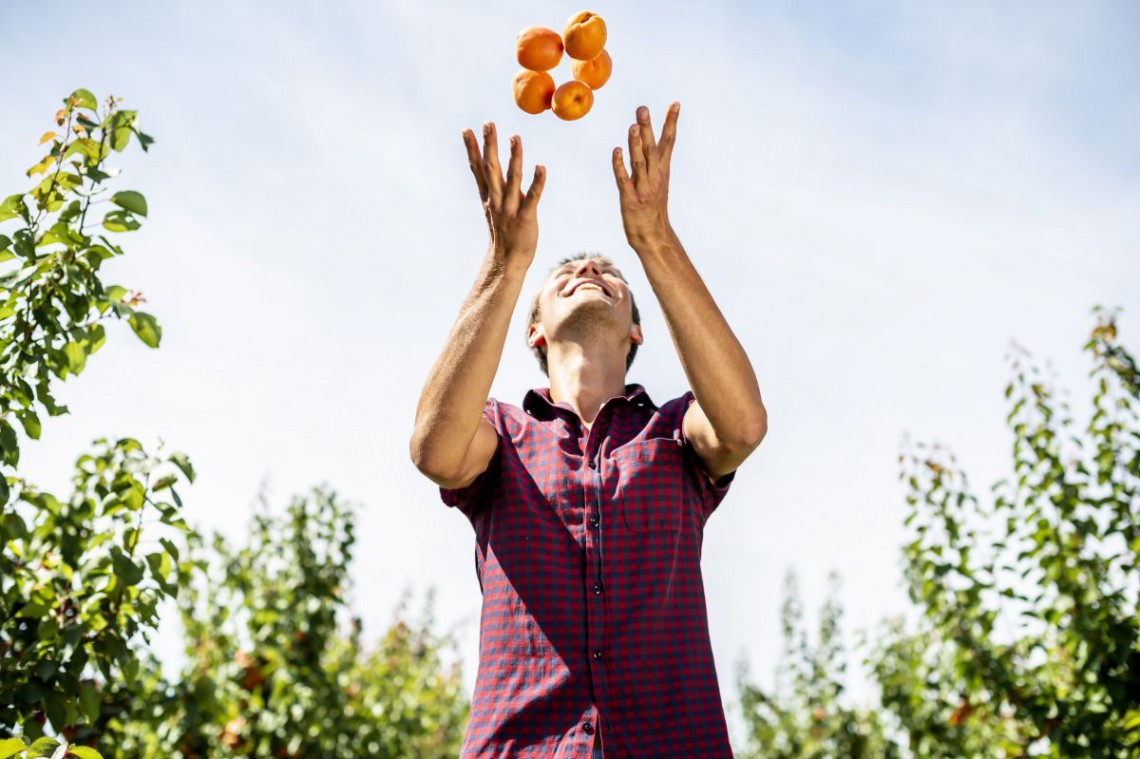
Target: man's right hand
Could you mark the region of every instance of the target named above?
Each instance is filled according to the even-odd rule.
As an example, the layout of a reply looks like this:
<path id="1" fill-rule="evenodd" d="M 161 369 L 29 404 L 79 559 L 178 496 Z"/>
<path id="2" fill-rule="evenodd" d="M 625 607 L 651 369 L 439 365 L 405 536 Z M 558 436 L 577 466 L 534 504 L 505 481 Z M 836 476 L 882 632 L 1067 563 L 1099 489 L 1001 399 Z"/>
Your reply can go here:
<path id="1" fill-rule="evenodd" d="M 464 130 L 463 137 L 467 150 L 470 167 L 475 177 L 489 227 L 491 250 L 506 265 L 528 269 L 536 253 L 538 236 L 537 209 L 545 181 L 545 166 L 536 165 L 533 181 L 524 196 L 521 190 L 522 153 L 521 137 L 512 134 L 509 164 L 505 181 L 498 158 L 497 135 L 493 121 L 484 124 L 484 145 L 481 155 L 476 138 L 472 130 Z"/>

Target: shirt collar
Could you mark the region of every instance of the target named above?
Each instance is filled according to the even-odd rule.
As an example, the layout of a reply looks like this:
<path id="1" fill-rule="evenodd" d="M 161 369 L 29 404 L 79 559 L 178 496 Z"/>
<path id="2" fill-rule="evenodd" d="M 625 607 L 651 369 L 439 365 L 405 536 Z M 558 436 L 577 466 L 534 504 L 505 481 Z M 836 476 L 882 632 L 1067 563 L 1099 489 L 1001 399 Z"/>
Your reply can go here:
<path id="1" fill-rule="evenodd" d="M 533 414 L 552 410 L 556 405 L 552 399 L 549 386 L 529 389 L 523 400 L 523 409 Z M 625 386 L 626 391 L 622 398 L 636 405 L 643 405 L 655 411 L 658 407 L 651 399 L 641 384 L 631 383 Z"/>

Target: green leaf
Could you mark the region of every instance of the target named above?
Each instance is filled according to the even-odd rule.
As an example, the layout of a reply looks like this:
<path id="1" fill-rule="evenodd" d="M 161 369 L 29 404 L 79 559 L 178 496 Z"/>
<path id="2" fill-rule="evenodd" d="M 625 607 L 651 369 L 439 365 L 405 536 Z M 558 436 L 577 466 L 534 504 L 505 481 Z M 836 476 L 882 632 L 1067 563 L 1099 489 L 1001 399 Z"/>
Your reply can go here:
<path id="1" fill-rule="evenodd" d="M 27 747 L 25 743 L 19 738 L 7 738 L 0 741 L 0 759 L 8 759 L 24 751 Z"/>
<path id="2" fill-rule="evenodd" d="M 83 682 L 80 687 L 79 698 L 81 708 L 88 721 L 93 724 L 99 716 L 101 703 L 101 697 L 99 693 L 92 684 L 88 682 Z"/>
<path id="3" fill-rule="evenodd" d="M 67 712 L 63 695 L 55 691 L 49 691 L 44 694 L 42 702 L 46 715 L 52 726 L 56 731 L 60 731 L 68 725 Z"/>
<path id="4" fill-rule="evenodd" d="M 66 357 L 69 368 L 73 374 L 78 374 L 82 372 L 85 366 L 86 358 L 86 353 L 83 346 L 75 342 L 69 342 L 64 348 L 64 353 Z"/>
<path id="5" fill-rule="evenodd" d="M 146 560 L 151 570 L 151 575 L 166 594 L 172 595 L 175 591 L 175 587 L 167 580 L 173 565 L 170 556 L 166 551 L 159 551 L 147 555 Z"/>
<path id="6" fill-rule="evenodd" d="M 134 311 L 129 319 L 129 323 L 136 334 L 144 343 L 150 347 L 155 348 L 159 347 L 162 332 L 161 327 L 153 315 L 144 312 Z"/>
<path id="7" fill-rule="evenodd" d="M 94 749 L 87 745 L 73 745 L 67 752 L 67 757 L 79 757 L 79 759 L 103 759 L 103 755 Z M 96 721 L 92 716 L 91 721 Z"/>
<path id="8" fill-rule="evenodd" d="M 0 449 L 2 453 L 0 460 L 11 466 L 16 466 L 19 462 L 19 449 L 16 434 L 14 429 L 6 420 L 0 419 Z"/>
<path id="9" fill-rule="evenodd" d="M 39 757 L 48 756 L 57 749 L 60 744 L 58 740 L 44 736 L 34 741 L 28 749 L 28 757 Z"/>
<path id="10" fill-rule="evenodd" d="M 195 471 L 186 453 L 178 451 L 173 453 L 169 456 L 169 460 L 179 467 L 192 484 L 195 479 Z"/>
<path id="11" fill-rule="evenodd" d="M 42 430 L 40 421 L 38 415 L 29 409 L 25 409 L 18 415 L 20 420 L 28 437 L 32 439 L 39 439 Z"/>
<path id="12" fill-rule="evenodd" d="M 123 232 L 136 230 L 141 226 L 137 219 L 127 211 L 123 210 L 117 210 L 106 213 L 102 223 L 105 228 L 113 232 Z"/>
<path id="13" fill-rule="evenodd" d="M 111 196 L 110 200 L 117 205 L 126 210 L 144 217 L 147 216 L 147 204 L 143 195 L 135 191 L 120 191 Z"/>
<path id="14" fill-rule="evenodd" d="M 16 613 L 15 617 L 34 618 L 41 618 L 45 616 L 49 613 L 49 609 L 44 605 L 34 602 L 28 602 Z"/>
<path id="15" fill-rule="evenodd" d="M 161 538 L 160 542 L 167 550 L 176 563 L 179 559 L 179 550 L 175 544 L 167 538 Z"/>
<path id="16" fill-rule="evenodd" d="M 64 222 L 68 222 L 79 217 L 82 211 L 80 202 L 77 200 L 73 200 L 60 212 L 59 221 Z"/>
<path id="17" fill-rule="evenodd" d="M 22 215 L 26 212 L 26 207 L 23 201 L 24 193 L 7 196 L 0 204 L 0 222 L 17 216 Z"/>
<path id="18" fill-rule="evenodd" d="M 127 146 L 131 135 L 133 131 L 130 127 L 120 127 L 112 130 L 111 135 L 111 145 L 114 150 L 121 153 Z"/>
<path id="19" fill-rule="evenodd" d="M 68 756 L 72 756 L 79 757 L 79 759 L 103 759 L 102 755 L 96 750 L 90 747 L 77 747 L 73 746 L 69 748 Z"/>
<path id="20" fill-rule="evenodd" d="M 69 103 L 74 100 L 76 106 L 86 108 L 93 110 L 97 110 L 97 102 L 95 96 L 89 90 L 83 89 L 77 89 L 71 95 L 69 99 L 65 102 Z"/>
<path id="21" fill-rule="evenodd" d="M 143 579 L 144 571 L 135 561 L 128 556 L 117 545 L 111 549 L 112 561 L 115 573 L 124 586 L 132 586 L 137 584 Z"/>

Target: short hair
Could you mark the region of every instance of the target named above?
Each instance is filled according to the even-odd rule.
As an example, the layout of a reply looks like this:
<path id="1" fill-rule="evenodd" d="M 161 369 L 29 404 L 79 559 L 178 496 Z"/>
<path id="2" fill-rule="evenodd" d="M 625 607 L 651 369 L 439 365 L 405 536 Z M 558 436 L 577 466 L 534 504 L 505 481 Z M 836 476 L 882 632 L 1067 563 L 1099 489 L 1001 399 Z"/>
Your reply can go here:
<path id="1" fill-rule="evenodd" d="M 589 258 L 595 259 L 604 264 L 613 267 L 619 276 L 628 286 L 628 282 L 622 274 L 608 257 L 602 254 L 588 251 L 583 251 L 562 259 L 547 271 L 544 283 L 556 270 L 569 263 Z M 530 327 L 539 321 L 541 289 L 535 295 L 531 305 L 526 331 L 529 333 Z M 546 349 L 541 345 L 536 345 L 530 348 L 537 358 L 542 372 L 549 377 Z M 630 290 L 632 324 L 640 325 L 640 314 L 632 290 Z M 626 371 L 628 372 L 639 346 L 632 342 L 626 360 Z"/>

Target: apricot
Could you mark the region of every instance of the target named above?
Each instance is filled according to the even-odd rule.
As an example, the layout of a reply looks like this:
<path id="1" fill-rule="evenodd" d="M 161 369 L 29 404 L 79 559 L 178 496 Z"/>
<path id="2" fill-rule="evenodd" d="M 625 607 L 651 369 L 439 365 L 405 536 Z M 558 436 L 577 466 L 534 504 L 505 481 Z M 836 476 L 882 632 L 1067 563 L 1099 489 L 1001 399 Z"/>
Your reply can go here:
<path id="1" fill-rule="evenodd" d="M 601 88 L 610 78 L 612 71 L 612 61 L 607 51 L 602 50 L 598 55 L 587 61 L 576 60 L 571 64 L 573 78 L 586 84 L 593 90 Z"/>
<path id="2" fill-rule="evenodd" d="M 520 65 L 527 69 L 534 71 L 547 71 L 557 66 L 562 57 L 564 49 L 562 37 L 554 30 L 540 27 L 530 27 L 519 32 L 516 38 L 516 56 Z"/>
<path id="3" fill-rule="evenodd" d="M 535 71 L 527 69 L 522 69 L 515 75 L 512 85 L 515 102 L 522 110 L 530 114 L 539 114 L 551 107 L 552 99 L 555 92 L 555 83 L 550 74 L 544 71 Z"/>
<path id="4" fill-rule="evenodd" d="M 589 86 L 577 80 L 571 80 L 562 84 L 554 91 L 551 103 L 552 111 L 560 118 L 566 120 L 575 120 L 585 115 L 592 107 L 594 98 L 593 93 Z"/>
<path id="5" fill-rule="evenodd" d="M 589 61 L 599 54 L 604 48 L 607 37 L 607 32 L 604 20 L 595 13 L 588 11 L 582 11 L 569 18 L 562 35 L 566 54 L 575 59 Z"/>

